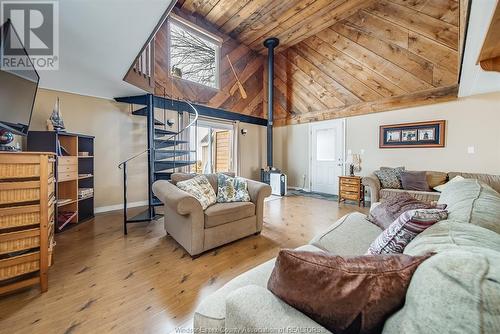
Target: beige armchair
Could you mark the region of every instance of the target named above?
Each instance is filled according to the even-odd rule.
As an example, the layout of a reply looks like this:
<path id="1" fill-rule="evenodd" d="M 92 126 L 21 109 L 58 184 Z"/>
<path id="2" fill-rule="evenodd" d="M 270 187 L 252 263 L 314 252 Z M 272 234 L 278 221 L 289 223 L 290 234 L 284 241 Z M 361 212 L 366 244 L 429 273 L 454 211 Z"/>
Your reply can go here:
<path id="1" fill-rule="evenodd" d="M 177 182 L 194 177 L 196 174 L 174 173 L 170 181 L 160 180 L 153 183 L 153 192 L 164 204 L 164 225 L 166 232 L 172 236 L 193 257 L 206 251 L 250 235 L 261 233 L 263 222 L 264 199 L 271 195 L 271 187 L 266 184 L 251 180 L 247 180 L 249 194 L 252 202 L 216 203 L 203 211 L 200 203 L 191 195 L 175 186 Z M 217 174 L 206 174 L 207 178 L 217 194 Z"/>

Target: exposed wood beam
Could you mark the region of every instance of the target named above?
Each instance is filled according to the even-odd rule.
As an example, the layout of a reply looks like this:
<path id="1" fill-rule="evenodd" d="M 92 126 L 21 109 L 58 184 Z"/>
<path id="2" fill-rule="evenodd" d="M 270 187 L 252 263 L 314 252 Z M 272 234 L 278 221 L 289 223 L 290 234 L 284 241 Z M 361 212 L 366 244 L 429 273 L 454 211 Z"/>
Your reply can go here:
<path id="1" fill-rule="evenodd" d="M 332 119 L 338 118 L 349 117 L 380 112 L 400 109 L 420 106 L 455 100 L 458 93 L 458 85 L 438 88 L 395 97 L 384 98 L 376 101 L 366 102 L 342 108 L 338 108 L 313 112 L 293 115 L 293 117 L 286 119 L 279 119 L 274 121 L 274 126 L 280 126 L 303 123 Z"/>
<path id="2" fill-rule="evenodd" d="M 487 71 L 500 71 L 500 0 L 497 0 L 496 7 L 490 22 L 489 28 L 487 33 L 481 50 L 478 59 L 478 64 L 480 64 L 481 68 Z"/>

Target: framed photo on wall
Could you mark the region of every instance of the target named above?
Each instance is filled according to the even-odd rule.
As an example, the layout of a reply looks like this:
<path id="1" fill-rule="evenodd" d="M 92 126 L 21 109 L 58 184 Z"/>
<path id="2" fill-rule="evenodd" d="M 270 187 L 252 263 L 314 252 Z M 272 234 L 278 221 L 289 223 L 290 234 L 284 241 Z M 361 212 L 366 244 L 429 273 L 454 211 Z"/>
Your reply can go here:
<path id="1" fill-rule="evenodd" d="M 379 148 L 401 148 L 420 147 L 422 148 L 445 147 L 445 134 L 446 120 L 438 120 L 436 121 L 432 121 L 409 123 L 386 125 L 380 126 L 379 143 Z"/>

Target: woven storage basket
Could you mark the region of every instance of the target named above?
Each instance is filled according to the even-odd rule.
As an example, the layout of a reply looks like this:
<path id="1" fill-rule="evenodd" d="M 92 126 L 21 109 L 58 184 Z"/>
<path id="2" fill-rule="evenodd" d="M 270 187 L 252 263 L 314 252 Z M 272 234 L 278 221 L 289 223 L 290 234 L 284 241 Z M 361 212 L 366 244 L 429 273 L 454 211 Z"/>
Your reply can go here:
<path id="1" fill-rule="evenodd" d="M 54 199 L 53 199 L 49 202 L 48 209 L 48 214 L 49 222 L 54 220 Z"/>
<path id="2" fill-rule="evenodd" d="M 48 198 L 51 199 L 54 197 L 55 193 L 55 180 L 54 178 L 50 178 L 48 184 Z"/>
<path id="3" fill-rule="evenodd" d="M 27 181 L 23 182 L 9 182 L 0 184 L 0 204 L 12 204 L 25 202 L 38 201 L 40 198 L 40 194 L 39 187 L 40 185 L 38 181 Z"/>
<path id="4" fill-rule="evenodd" d="M 48 172 L 49 177 L 54 177 L 54 163 L 49 163 Z"/>
<path id="5" fill-rule="evenodd" d="M 52 241 L 49 242 L 48 257 L 48 266 L 52 266 L 53 262 L 54 250 L 56 243 L 52 238 Z"/>
<path id="6" fill-rule="evenodd" d="M 37 229 L 31 229 L 23 231 L 8 233 L 0 235 L 0 254 L 4 254 L 14 252 L 35 248 L 40 246 L 40 231 L 37 227 Z"/>
<path id="7" fill-rule="evenodd" d="M 30 205 L 28 206 L 24 206 L 5 208 L 0 208 L 0 230 L 2 229 L 25 226 L 39 224 L 40 222 L 40 210 L 39 205 Z M 52 213 L 53 215 L 53 205 L 51 210 L 49 207 L 49 214 Z"/>
<path id="8" fill-rule="evenodd" d="M 39 252 L 34 252 L 36 253 L 32 253 L 18 256 L 7 259 L 0 260 L 0 280 L 4 280 L 12 278 L 21 275 L 33 272 L 39 270 L 39 262 L 40 256 Z"/>
<path id="9" fill-rule="evenodd" d="M 40 164 L 30 164 L 8 163 L 0 163 L 0 179 L 16 179 L 21 178 L 40 177 Z"/>

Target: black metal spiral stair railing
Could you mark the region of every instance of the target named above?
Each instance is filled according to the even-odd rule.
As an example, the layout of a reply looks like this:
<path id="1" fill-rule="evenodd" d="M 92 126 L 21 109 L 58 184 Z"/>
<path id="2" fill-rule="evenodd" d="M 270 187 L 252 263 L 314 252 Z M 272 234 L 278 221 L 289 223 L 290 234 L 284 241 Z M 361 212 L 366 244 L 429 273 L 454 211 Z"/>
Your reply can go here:
<path id="1" fill-rule="evenodd" d="M 177 112 L 177 131 L 167 129 L 166 120 L 166 99 L 147 94 L 147 95 L 118 98 L 114 100 L 129 103 L 132 105 L 143 105 L 144 107 L 132 112 L 133 115 L 146 116 L 147 124 L 147 148 L 143 151 L 127 159 L 119 164 L 118 167 L 123 170 L 123 175 L 124 233 L 127 234 L 127 223 L 147 222 L 154 220 L 160 217 L 155 211 L 155 207 L 162 204 L 160 200 L 155 197 L 152 191 L 152 186 L 155 181 L 163 179 L 169 180 L 172 173 L 181 168 L 193 165 L 197 161 L 190 159 L 190 155 L 194 153 L 196 158 L 196 149 L 191 151 L 189 139 L 189 131 L 193 128 L 196 132 L 199 113 L 195 106 L 187 101 L 178 101 L 190 109 L 186 110 L 176 110 L 173 108 L 169 109 Z M 129 162 L 145 154 L 147 154 L 148 168 L 148 206 L 146 210 L 135 216 L 131 217 L 128 216 L 127 184 L 127 166 Z M 162 121 L 155 118 L 155 107 L 162 107 L 164 112 L 164 120 Z M 189 115 L 189 123 L 184 126 L 186 122 L 185 115 Z M 181 129 L 181 122 L 183 126 Z"/>

